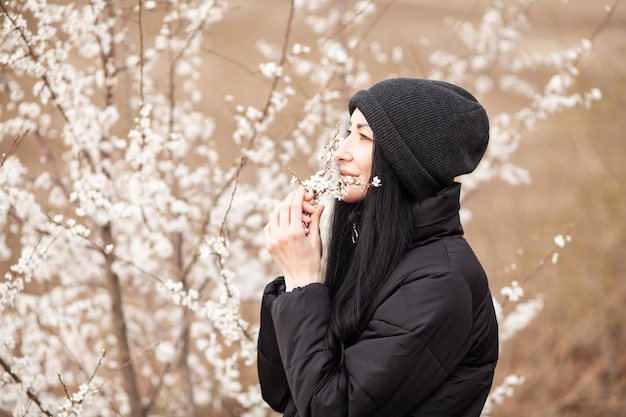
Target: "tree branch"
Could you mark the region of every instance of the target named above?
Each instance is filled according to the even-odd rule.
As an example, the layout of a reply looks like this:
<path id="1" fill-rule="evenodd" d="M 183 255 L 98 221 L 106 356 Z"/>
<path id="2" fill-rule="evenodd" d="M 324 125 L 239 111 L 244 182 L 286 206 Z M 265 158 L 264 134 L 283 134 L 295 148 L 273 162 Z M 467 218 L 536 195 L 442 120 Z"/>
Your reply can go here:
<path id="1" fill-rule="evenodd" d="M 614 15 L 616 10 L 619 6 L 622 0 L 614 0 L 612 6 L 609 6 L 605 15 L 605 17 L 601 23 L 595 28 L 588 38 L 592 42 L 608 25 L 612 19 Z"/>
<path id="2" fill-rule="evenodd" d="M 24 134 L 19 135 L 16 137 L 14 139 L 11 146 L 7 152 L 2 154 L 2 161 L 0 164 L 0 168 L 2 168 L 7 159 L 14 153 L 16 152 L 19 146 L 22 142 L 24 138 L 27 133 L 22 133 Z"/>
<path id="3" fill-rule="evenodd" d="M 0 365 L 4 370 L 8 374 L 9 374 L 14 381 L 25 389 L 25 392 L 29 399 L 35 403 L 41 411 L 43 413 L 47 416 L 52 417 L 55 415 L 47 409 L 43 404 L 41 400 L 38 398 L 37 394 L 33 393 L 31 389 L 26 387 L 23 383 L 20 377 L 14 372 L 9 364 L 0 356 Z"/>
<path id="4" fill-rule="evenodd" d="M 132 358 L 126 323 L 126 319 L 123 310 L 123 300 L 122 291 L 118 275 L 113 270 L 114 256 L 110 254 L 105 254 L 105 263 L 106 277 L 108 284 L 109 295 L 111 300 L 111 309 L 113 325 L 113 331 L 117 339 L 119 346 L 118 358 L 121 363 L 128 363 L 121 368 L 121 372 L 124 389 L 128 396 L 131 417 L 144 417 L 144 410 L 139 392 L 134 366 L 132 362 Z M 105 247 L 113 244 L 113 238 L 110 223 L 101 228 L 101 235 Z"/>

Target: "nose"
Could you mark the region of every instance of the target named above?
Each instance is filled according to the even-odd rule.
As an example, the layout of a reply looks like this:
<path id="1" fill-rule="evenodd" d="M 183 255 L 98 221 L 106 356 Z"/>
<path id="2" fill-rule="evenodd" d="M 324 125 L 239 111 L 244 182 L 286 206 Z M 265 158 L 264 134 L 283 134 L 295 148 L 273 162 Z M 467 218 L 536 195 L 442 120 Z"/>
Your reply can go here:
<path id="1" fill-rule="evenodd" d="M 351 138 L 352 134 L 350 134 L 341 142 L 334 154 L 335 161 L 339 163 L 348 162 L 352 159 L 352 155 L 350 151 L 350 146 Z"/>

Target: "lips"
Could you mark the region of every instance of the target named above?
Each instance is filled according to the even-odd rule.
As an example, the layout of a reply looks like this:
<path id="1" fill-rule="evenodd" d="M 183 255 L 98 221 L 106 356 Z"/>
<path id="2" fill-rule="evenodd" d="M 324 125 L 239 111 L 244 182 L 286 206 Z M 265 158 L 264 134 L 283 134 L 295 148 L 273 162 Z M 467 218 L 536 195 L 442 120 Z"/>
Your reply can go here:
<path id="1" fill-rule="evenodd" d="M 357 177 L 360 175 L 358 174 L 351 173 L 347 171 L 341 170 L 340 173 L 341 176 L 348 177 Z"/>

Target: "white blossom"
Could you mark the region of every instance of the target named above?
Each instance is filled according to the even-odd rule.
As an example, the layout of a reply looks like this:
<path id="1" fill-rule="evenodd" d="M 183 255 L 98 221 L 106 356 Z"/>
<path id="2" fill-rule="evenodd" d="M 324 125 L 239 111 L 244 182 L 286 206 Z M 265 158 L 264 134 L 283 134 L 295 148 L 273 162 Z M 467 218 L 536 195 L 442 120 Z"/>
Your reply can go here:
<path id="1" fill-rule="evenodd" d="M 527 327 L 529 324 L 543 308 L 543 296 L 537 296 L 534 298 L 525 302 L 516 304 L 515 309 L 504 317 L 500 322 L 500 338 L 502 342 L 509 340 L 517 334 L 521 330 Z"/>
<path id="2" fill-rule="evenodd" d="M 523 288 L 521 287 L 517 281 L 512 281 L 510 286 L 506 286 L 501 289 L 501 295 L 505 296 L 509 301 L 516 302 L 521 298 L 524 294 Z M 511 268 L 514 269 L 516 268 Z"/>
<path id="3" fill-rule="evenodd" d="M 566 241 L 565 237 L 563 235 L 559 234 L 554 237 L 554 241 L 555 245 L 561 248 L 565 247 Z"/>
<path id="4" fill-rule="evenodd" d="M 481 416 L 486 417 L 492 415 L 494 406 L 502 404 L 505 400 L 513 395 L 515 387 L 522 385 L 525 381 L 525 377 L 522 375 L 514 374 L 510 374 L 503 379 L 502 383 L 492 389 L 487 399 L 484 407 L 481 413 Z"/>

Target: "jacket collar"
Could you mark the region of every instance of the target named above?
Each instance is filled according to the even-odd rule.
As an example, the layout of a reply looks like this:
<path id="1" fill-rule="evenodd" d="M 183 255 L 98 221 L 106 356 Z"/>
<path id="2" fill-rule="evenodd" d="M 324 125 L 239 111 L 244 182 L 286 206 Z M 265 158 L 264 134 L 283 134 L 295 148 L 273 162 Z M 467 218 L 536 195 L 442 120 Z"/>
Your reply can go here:
<path id="1" fill-rule="evenodd" d="M 414 229 L 414 233 L 411 247 L 415 247 L 424 245 L 440 239 L 447 236 L 462 235 L 463 231 L 460 221 L 459 213 L 460 207 L 460 194 L 461 184 L 457 182 L 443 189 L 435 196 L 427 199 L 413 206 L 412 211 Z"/>

